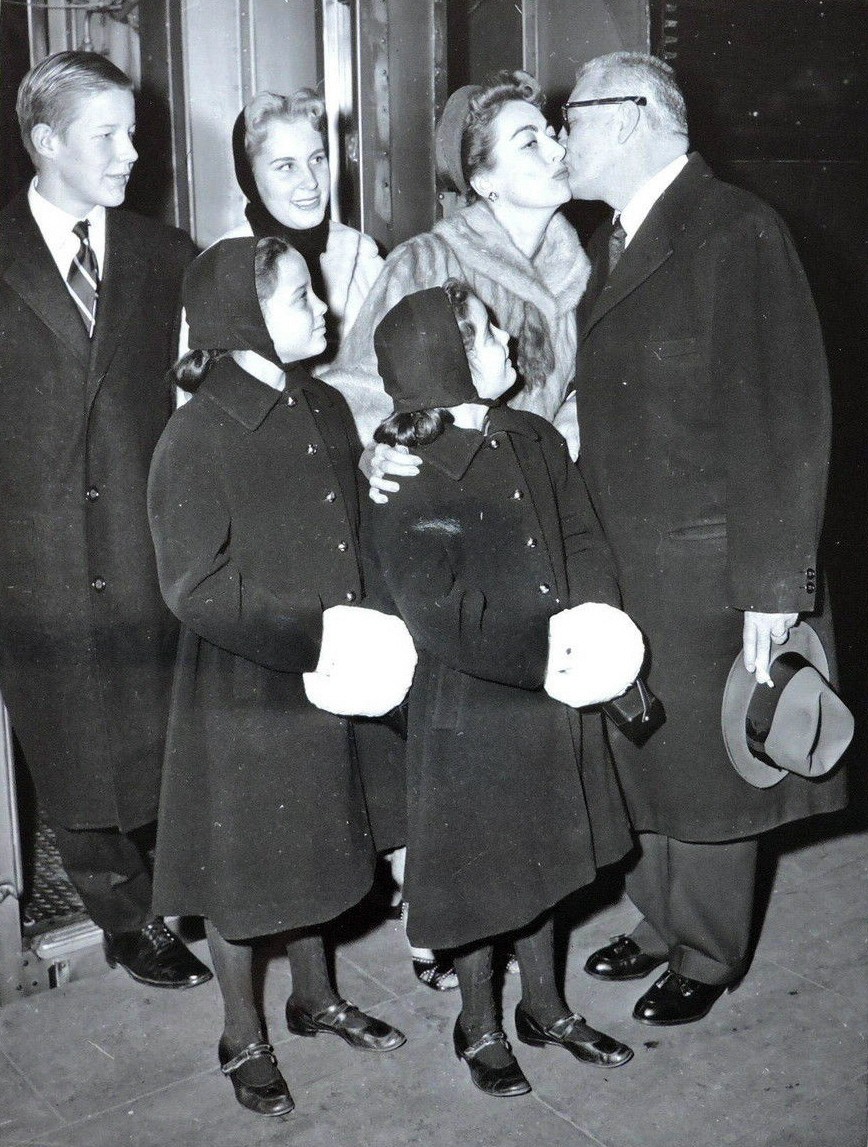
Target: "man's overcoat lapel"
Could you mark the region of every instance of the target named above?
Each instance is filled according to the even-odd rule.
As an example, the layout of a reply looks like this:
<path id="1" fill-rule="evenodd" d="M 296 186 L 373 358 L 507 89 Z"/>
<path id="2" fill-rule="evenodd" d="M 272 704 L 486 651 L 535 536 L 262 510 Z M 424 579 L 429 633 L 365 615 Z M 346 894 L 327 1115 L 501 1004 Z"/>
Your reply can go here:
<path id="1" fill-rule="evenodd" d="M 98 310 L 87 381 L 86 408 L 88 412 L 111 363 L 113 356 L 124 339 L 131 318 L 136 312 L 148 274 L 149 264 L 132 243 L 121 218 L 109 210 L 106 221 L 106 249 Z"/>
<path id="2" fill-rule="evenodd" d="M 672 255 L 684 230 L 686 220 L 692 212 L 702 185 L 713 175 L 699 155 L 693 154 L 687 164 L 654 205 L 595 300 L 583 329 L 585 337 L 603 317 L 651 277 Z M 598 248 L 599 258 L 606 258 L 606 249 L 602 242 Z"/>
<path id="3" fill-rule="evenodd" d="M 15 254 L 3 271 L 3 278 L 12 289 L 77 359 L 81 370 L 87 366 L 91 350 L 90 341 L 77 309 L 30 212 L 25 195 L 20 195 L 11 207 L 4 241 Z"/>

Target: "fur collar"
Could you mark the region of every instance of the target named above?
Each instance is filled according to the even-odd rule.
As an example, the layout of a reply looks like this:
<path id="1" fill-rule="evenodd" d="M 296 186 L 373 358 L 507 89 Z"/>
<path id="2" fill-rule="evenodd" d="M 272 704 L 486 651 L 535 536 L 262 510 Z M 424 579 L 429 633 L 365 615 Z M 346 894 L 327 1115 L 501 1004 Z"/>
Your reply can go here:
<path id="1" fill-rule="evenodd" d="M 590 263 L 572 226 L 559 212 L 554 215 L 545 233 L 541 248 L 532 262 L 520 251 L 483 201 L 477 201 L 435 225 L 434 232 L 460 253 L 461 261 L 468 269 L 509 286 L 509 290 L 524 301 L 533 304 L 550 323 L 560 315 L 575 309 L 585 289 L 590 272 Z"/>

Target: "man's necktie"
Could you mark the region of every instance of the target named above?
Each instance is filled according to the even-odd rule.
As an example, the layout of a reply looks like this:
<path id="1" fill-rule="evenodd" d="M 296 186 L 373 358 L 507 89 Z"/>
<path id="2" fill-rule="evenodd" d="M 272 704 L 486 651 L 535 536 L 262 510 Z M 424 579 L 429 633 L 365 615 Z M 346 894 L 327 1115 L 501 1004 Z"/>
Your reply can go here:
<path id="1" fill-rule="evenodd" d="M 79 249 L 71 263 L 67 278 L 67 284 L 73 298 L 77 305 L 89 337 L 92 337 L 95 325 L 99 287 L 98 267 L 95 255 L 89 240 L 89 223 L 86 219 L 77 222 L 73 228 L 73 232 L 80 242 Z"/>
<path id="2" fill-rule="evenodd" d="M 624 251 L 626 237 L 626 233 L 618 218 L 609 239 L 608 244 L 608 275 L 610 278 Z"/>

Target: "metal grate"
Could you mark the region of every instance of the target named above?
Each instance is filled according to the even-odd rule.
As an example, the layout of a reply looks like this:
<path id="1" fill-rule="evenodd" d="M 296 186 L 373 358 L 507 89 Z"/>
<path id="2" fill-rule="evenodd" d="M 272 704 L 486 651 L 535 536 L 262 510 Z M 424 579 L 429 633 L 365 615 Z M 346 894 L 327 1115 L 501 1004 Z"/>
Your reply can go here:
<path id="1" fill-rule="evenodd" d="M 88 918 L 79 896 L 65 873 L 55 842 L 54 832 L 39 815 L 29 854 L 25 856 L 25 891 L 22 906 L 22 930 L 26 936 L 35 936 L 47 930 L 77 922 Z"/>

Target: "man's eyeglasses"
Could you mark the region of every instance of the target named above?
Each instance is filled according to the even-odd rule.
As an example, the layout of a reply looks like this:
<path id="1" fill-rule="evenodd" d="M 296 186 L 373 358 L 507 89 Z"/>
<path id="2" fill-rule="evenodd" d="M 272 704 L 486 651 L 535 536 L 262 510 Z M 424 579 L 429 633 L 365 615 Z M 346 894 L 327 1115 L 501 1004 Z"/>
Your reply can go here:
<path id="1" fill-rule="evenodd" d="M 564 125 L 569 128 L 570 124 L 569 117 L 569 110 L 575 108 L 603 105 L 611 105 L 630 101 L 638 106 L 647 106 L 647 97 L 643 96 L 627 95 L 629 96 L 614 96 L 583 100 L 571 101 L 562 106 L 561 112 Z"/>

